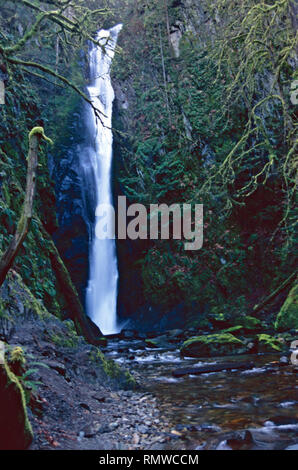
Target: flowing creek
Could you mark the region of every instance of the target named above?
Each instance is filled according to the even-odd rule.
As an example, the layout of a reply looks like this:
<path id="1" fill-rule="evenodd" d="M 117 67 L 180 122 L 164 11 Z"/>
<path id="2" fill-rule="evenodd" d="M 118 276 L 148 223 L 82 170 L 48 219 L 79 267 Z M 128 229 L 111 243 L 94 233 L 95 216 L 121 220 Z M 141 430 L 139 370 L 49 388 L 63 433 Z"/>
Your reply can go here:
<path id="1" fill-rule="evenodd" d="M 157 397 L 161 414 L 171 426 L 174 441 L 169 444 L 169 448 L 198 449 L 283 449 L 298 444 L 298 399 L 296 374 L 297 370 L 291 365 L 280 365 L 280 355 L 256 355 L 198 359 L 180 357 L 179 349 L 170 350 L 145 348 L 144 342 L 137 340 L 126 341 L 113 339 L 108 342 L 105 354 L 130 370 L 144 389 Z M 255 366 L 252 370 L 236 370 L 202 374 L 202 375 L 173 378 L 172 371 L 179 368 L 214 363 L 226 362 L 228 360 L 237 363 L 244 361 L 253 361 Z"/>

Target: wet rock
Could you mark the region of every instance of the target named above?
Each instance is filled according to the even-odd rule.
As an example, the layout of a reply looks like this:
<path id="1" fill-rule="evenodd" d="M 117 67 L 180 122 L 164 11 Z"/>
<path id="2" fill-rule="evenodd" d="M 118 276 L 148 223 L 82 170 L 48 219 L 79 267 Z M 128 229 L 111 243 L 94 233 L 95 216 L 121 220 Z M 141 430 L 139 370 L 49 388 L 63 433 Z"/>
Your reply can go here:
<path id="1" fill-rule="evenodd" d="M 152 348 L 164 348 L 171 349 L 172 345 L 170 345 L 167 335 L 164 335 L 150 339 L 146 339 L 145 342 L 147 347 Z"/>
<path id="2" fill-rule="evenodd" d="M 65 368 L 64 364 L 54 361 L 45 361 L 45 364 L 52 369 L 56 370 L 60 375 L 65 376 L 66 374 L 66 366 Z"/>
<path id="3" fill-rule="evenodd" d="M 210 315 L 209 318 L 208 318 L 212 326 L 216 329 L 222 329 L 229 328 L 233 326 L 233 322 L 229 319 L 227 315 L 223 313 L 218 314 Z"/>
<path id="4" fill-rule="evenodd" d="M 135 330 L 129 329 L 125 329 L 121 331 L 121 338 L 126 339 L 137 339 L 138 337 L 138 332 Z"/>
<path id="5" fill-rule="evenodd" d="M 88 404 L 84 403 L 79 403 L 79 406 L 84 409 L 91 412 L 91 410 Z"/>
<path id="6" fill-rule="evenodd" d="M 286 356 L 282 356 L 279 361 L 281 365 L 288 365 L 289 361 L 287 357 Z"/>
<path id="7" fill-rule="evenodd" d="M 181 350 L 181 356 L 198 357 L 204 357 L 225 355 L 237 353 L 241 347 L 243 349 L 244 344 L 241 340 L 237 338 L 230 333 L 221 333 L 217 334 L 205 335 L 191 338 L 183 343 Z"/>
<path id="8" fill-rule="evenodd" d="M 246 429 L 246 431 L 235 433 L 236 434 L 232 437 L 226 440 L 227 445 L 233 449 L 234 450 L 242 450 L 246 449 L 246 450 L 250 449 L 253 445 L 254 444 L 253 437 L 250 431 Z"/>
<path id="9" fill-rule="evenodd" d="M 88 425 L 79 433 L 80 437 L 92 438 L 93 437 L 98 433 L 102 426 L 100 423 L 93 423 Z"/>
<path id="10" fill-rule="evenodd" d="M 170 342 L 177 342 L 183 339 L 184 335 L 185 335 L 183 330 L 181 329 L 175 329 L 171 330 L 168 330 L 166 333 L 167 337 L 168 337 Z"/>
<path id="11" fill-rule="evenodd" d="M 141 425 L 137 426 L 137 431 L 142 434 L 146 434 L 148 431 L 148 427 L 144 425 Z"/>
<path id="12" fill-rule="evenodd" d="M 290 425 L 298 425 L 298 418 L 294 417 L 284 416 L 276 416 L 269 418 L 269 420 L 267 420 L 277 426 Z"/>
<path id="13" fill-rule="evenodd" d="M 89 325 L 89 327 L 91 331 L 96 338 L 101 338 L 103 344 L 100 344 L 104 346 L 106 343 L 107 342 L 105 338 L 103 338 L 103 335 L 101 331 L 97 325 L 92 321 L 90 317 L 86 316 L 86 319 Z"/>
<path id="14" fill-rule="evenodd" d="M 197 426 L 197 431 L 201 431 L 213 433 L 219 432 L 221 431 L 221 427 L 217 425 L 213 424 L 212 424 L 207 423 L 203 424 L 198 427 Z"/>
<path id="15" fill-rule="evenodd" d="M 151 445 L 148 447 L 147 448 L 147 449 L 154 450 L 163 450 L 165 449 L 165 445 L 164 442 L 160 441 L 161 442 L 156 442 Z"/>
<path id="16" fill-rule="evenodd" d="M 106 398 L 107 398 L 105 394 L 96 394 L 91 397 L 93 398 L 99 402 L 101 403 L 105 402 Z"/>
<path id="17" fill-rule="evenodd" d="M 226 440 L 224 440 L 222 441 L 217 445 L 216 450 L 233 450 L 230 446 L 229 447 Z"/>
<path id="18" fill-rule="evenodd" d="M 108 432 L 112 432 L 118 428 L 119 427 L 119 423 L 117 422 L 112 422 L 111 424 L 110 422 L 108 426 L 109 430 Z"/>
<path id="19" fill-rule="evenodd" d="M 119 425 L 118 423 L 114 422 L 110 423 L 94 422 L 95 423 L 91 423 L 84 427 L 82 431 L 81 432 L 85 438 L 92 438 L 99 434 L 102 434 L 111 433 L 117 429 Z"/>

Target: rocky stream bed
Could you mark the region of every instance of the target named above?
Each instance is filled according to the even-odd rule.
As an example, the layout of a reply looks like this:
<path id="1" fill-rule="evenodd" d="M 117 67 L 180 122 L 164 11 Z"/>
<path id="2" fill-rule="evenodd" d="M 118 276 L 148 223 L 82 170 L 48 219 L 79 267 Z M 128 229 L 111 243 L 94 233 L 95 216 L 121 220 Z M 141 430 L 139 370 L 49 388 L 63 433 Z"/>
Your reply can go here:
<path id="1" fill-rule="evenodd" d="M 181 357 L 180 350 L 182 339 L 178 336 L 160 347 L 143 337 L 109 337 L 102 348 L 107 359 L 112 359 L 123 368 L 129 370 L 137 385 L 132 390 L 126 375 L 119 375 L 117 380 L 110 380 L 96 361 L 96 348 L 87 344 L 80 338 L 76 337 L 75 344 L 70 345 L 69 324 L 61 329 L 61 322 L 52 321 L 47 323 L 35 320 L 16 327 L 10 341 L 10 346 L 19 345 L 25 350 L 28 357 L 38 363 L 32 377 L 39 385 L 29 406 L 29 417 L 35 435 L 30 449 L 95 449 L 99 450 L 170 449 L 184 450 L 219 449 L 223 450 L 246 449 L 298 449 L 298 425 L 297 368 L 291 364 L 290 356 L 279 354 L 242 354 L 207 358 Z M 180 376 L 176 372 L 181 369 L 197 369 L 203 367 L 218 367 L 227 361 L 236 368 L 195 375 L 191 373 Z M 240 363 L 245 365 L 237 369 Z"/>

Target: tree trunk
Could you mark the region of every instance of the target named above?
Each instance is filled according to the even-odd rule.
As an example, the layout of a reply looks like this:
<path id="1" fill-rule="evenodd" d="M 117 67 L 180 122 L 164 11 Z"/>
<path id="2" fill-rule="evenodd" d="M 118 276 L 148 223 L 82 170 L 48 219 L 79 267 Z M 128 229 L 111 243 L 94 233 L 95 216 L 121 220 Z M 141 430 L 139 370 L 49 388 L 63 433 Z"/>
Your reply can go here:
<path id="1" fill-rule="evenodd" d="M 52 141 L 44 135 L 44 131 L 42 127 L 36 127 L 30 132 L 29 137 L 28 165 L 25 198 L 21 214 L 15 234 L 3 256 L 0 261 L 0 288 L 3 283 L 9 270 L 10 270 L 28 232 L 33 213 L 33 208 L 36 185 L 36 175 L 38 163 L 38 151 L 40 142 L 42 138 L 50 142 Z M 49 255 L 52 267 L 64 298 L 76 327 L 78 333 L 83 335 L 90 343 L 99 345 L 101 342 L 93 333 L 78 296 L 77 292 L 73 285 L 69 274 L 51 238 L 41 224 L 43 237 L 51 242 L 51 247 L 49 251 Z"/>
<path id="2" fill-rule="evenodd" d="M 172 54 L 172 49 L 171 36 L 170 29 L 169 16 L 167 0 L 164 0 L 164 6 L 165 10 L 166 22 L 167 32 L 169 45 L 170 51 Z"/>
<path id="3" fill-rule="evenodd" d="M 259 304 L 254 306 L 253 310 L 253 314 L 257 313 L 258 312 L 263 309 L 266 305 L 276 298 L 282 291 L 288 287 L 294 282 L 297 277 L 297 271 L 296 271 L 290 275 L 277 289 L 268 296 Z"/>
<path id="4" fill-rule="evenodd" d="M 162 42 L 161 30 L 159 26 L 160 49 L 161 53 L 161 57 L 163 76 L 165 92 L 166 104 L 168 115 L 169 123 L 171 126 L 171 117 L 169 103 L 167 88 L 167 83 L 165 65 L 164 56 Z"/>
<path id="5" fill-rule="evenodd" d="M 36 182 L 36 174 L 38 162 L 38 150 L 40 141 L 43 136 L 43 132 L 34 132 L 29 134 L 29 141 L 28 164 L 25 198 L 20 218 L 14 235 L 7 249 L 0 260 L 0 288 L 3 283 L 9 270 L 18 254 L 20 249 L 27 234 L 32 217 Z"/>

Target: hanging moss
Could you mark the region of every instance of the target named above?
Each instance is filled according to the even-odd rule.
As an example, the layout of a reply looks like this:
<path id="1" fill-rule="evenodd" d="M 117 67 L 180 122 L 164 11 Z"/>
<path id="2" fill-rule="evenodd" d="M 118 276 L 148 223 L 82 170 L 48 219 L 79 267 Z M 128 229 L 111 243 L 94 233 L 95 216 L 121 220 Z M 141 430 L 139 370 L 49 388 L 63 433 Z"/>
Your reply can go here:
<path id="1" fill-rule="evenodd" d="M 128 389 L 136 388 L 137 384 L 135 380 L 129 371 L 121 369 L 117 363 L 112 360 L 106 359 L 103 353 L 98 348 L 94 348 L 90 353 L 90 357 L 91 361 L 97 363 L 102 367 L 104 372 L 109 379 L 116 380 L 117 384 L 122 387 Z"/>
<path id="2" fill-rule="evenodd" d="M 18 379 L 9 368 L 5 361 L 4 364 L 0 366 L 0 450 L 22 450 L 28 448 L 32 441 L 33 437 L 33 433 L 27 414 L 25 396 L 24 391 Z"/>

